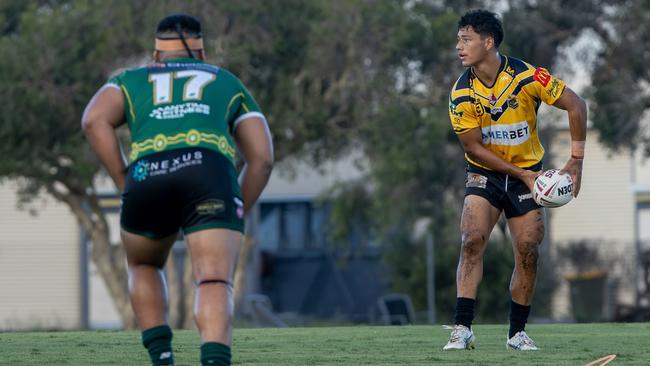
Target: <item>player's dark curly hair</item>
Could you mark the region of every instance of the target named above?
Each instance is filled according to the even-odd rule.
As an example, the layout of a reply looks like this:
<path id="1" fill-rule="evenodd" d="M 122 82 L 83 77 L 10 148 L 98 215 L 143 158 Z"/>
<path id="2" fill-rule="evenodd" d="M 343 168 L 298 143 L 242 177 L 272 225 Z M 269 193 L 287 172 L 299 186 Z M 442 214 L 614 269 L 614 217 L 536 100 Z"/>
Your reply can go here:
<path id="1" fill-rule="evenodd" d="M 156 30 L 156 37 L 163 39 L 193 38 L 202 38 L 201 24 L 199 20 L 192 16 L 184 14 L 175 14 L 163 18 L 159 23 Z"/>
<path id="2" fill-rule="evenodd" d="M 494 40 L 495 48 L 498 48 L 504 38 L 504 34 L 502 24 L 495 13 L 482 9 L 475 10 L 472 10 L 464 14 L 458 21 L 458 30 L 470 26 L 477 33 L 482 36 L 491 36 Z"/>

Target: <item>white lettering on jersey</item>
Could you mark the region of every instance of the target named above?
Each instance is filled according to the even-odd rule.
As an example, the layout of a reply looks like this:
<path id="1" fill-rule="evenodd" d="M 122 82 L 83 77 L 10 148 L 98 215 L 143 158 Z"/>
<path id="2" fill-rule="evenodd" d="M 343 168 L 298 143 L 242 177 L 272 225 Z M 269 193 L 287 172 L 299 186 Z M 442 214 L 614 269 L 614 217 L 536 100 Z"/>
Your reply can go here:
<path id="1" fill-rule="evenodd" d="M 523 121 L 512 124 L 500 124 L 482 128 L 482 141 L 484 145 L 503 145 L 514 146 L 522 144 L 530 138 L 530 130 L 527 122 Z"/>
<path id="2" fill-rule="evenodd" d="M 210 106 L 202 103 L 189 102 L 184 104 L 169 105 L 162 107 L 158 107 L 154 109 L 150 112 L 149 117 L 161 120 L 168 119 L 175 119 L 182 118 L 189 114 L 197 114 L 210 115 Z"/>

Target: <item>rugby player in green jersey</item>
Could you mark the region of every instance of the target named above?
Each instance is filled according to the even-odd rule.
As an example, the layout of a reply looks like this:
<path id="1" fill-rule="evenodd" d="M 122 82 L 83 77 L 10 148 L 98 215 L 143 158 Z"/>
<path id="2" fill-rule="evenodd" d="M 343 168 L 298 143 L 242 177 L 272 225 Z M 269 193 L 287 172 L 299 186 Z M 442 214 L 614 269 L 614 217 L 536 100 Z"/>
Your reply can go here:
<path id="1" fill-rule="evenodd" d="M 144 345 L 148 349 L 153 365 L 173 365 L 172 332 L 167 323 L 167 292 L 162 270 L 180 229 L 183 233 L 191 259 L 196 288 L 194 316 L 201 338 L 201 361 L 203 365 L 230 365 L 231 355 L 233 304 L 232 284 L 235 268 L 243 238 L 244 216 L 257 200 L 270 176 L 273 160 L 273 146 L 266 120 L 253 98 L 238 78 L 222 68 L 205 63 L 201 26 L 196 18 L 185 15 L 172 15 L 161 20 L 156 31 L 154 63 L 125 71 L 107 82 L 89 102 L 82 118 L 82 127 L 91 146 L 122 194 L 120 223 L 122 240 L 128 261 L 129 293 Z M 130 162 L 127 168 L 114 130 L 124 123 L 128 124 L 132 139 Z M 235 167 L 236 151 L 240 152 L 244 165 L 239 178 Z"/>
<path id="2" fill-rule="evenodd" d="M 580 187 L 586 132 L 586 103 L 560 80 L 551 75 L 546 69 L 536 68 L 525 62 L 499 53 L 498 48 L 503 38 L 503 27 L 495 14 L 484 10 L 473 10 L 464 15 L 459 19 L 456 49 L 463 66 L 467 68 L 455 84 L 450 95 L 449 114 L 452 125 L 464 149 L 468 166 L 464 201 L 461 220 L 461 235 L 462 247 L 457 272 L 457 297 L 455 323 L 445 350 L 473 348 L 474 335 L 471 329 L 478 286 L 483 276 L 483 257 L 490 234 L 501 214 L 504 213 L 513 243 L 515 267 L 511 278 L 510 327 L 506 342 L 506 348 L 525 351 L 539 349 L 525 331 L 534 293 L 538 262 L 538 248 L 544 236 L 544 212 L 533 200 L 531 192 L 535 179 L 540 173 L 544 151 L 538 135 L 537 111 L 542 102 L 567 111 L 572 142 L 571 154 L 562 171 L 572 176 L 574 184 L 573 194 L 577 197 Z"/>

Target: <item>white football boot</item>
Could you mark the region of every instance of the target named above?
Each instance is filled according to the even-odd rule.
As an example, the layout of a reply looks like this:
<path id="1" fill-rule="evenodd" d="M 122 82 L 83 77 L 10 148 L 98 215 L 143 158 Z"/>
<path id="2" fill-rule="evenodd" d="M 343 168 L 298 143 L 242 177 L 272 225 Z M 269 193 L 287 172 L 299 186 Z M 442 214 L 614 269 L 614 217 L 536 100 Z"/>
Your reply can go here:
<path id="1" fill-rule="evenodd" d="M 506 345 L 507 349 L 517 350 L 522 351 L 536 351 L 540 349 L 535 345 L 533 340 L 527 335 L 525 331 L 521 331 L 516 333 L 513 337 L 507 340 Z"/>
<path id="2" fill-rule="evenodd" d="M 451 334 L 448 342 L 443 348 L 443 350 L 451 350 L 474 349 L 476 345 L 474 344 L 475 338 L 472 330 L 467 327 L 463 325 L 455 325 L 453 326 L 442 326 L 446 329 L 451 330 Z"/>

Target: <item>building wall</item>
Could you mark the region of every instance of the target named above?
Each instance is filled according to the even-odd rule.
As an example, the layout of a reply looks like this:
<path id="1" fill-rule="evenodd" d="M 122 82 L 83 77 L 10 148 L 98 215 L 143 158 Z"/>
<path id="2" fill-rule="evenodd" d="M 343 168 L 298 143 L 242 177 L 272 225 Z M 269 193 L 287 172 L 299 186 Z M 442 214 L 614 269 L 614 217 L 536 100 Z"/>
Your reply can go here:
<path id="1" fill-rule="evenodd" d="M 265 189 L 260 198 L 261 201 L 270 201 L 289 197 L 300 198 L 313 198 L 319 195 L 334 184 L 340 182 L 358 179 L 364 174 L 364 160 L 359 152 L 354 152 L 339 160 L 332 162 L 325 163 L 317 169 L 305 162 L 300 162 L 284 161 L 276 165 L 272 175 Z"/>
<path id="2" fill-rule="evenodd" d="M 634 255 L 636 196 L 632 188 L 633 171 L 637 169 L 630 153 L 611 153 L 599 144 L 597 132 L 590 130 L 588 133 L 581 188 L 578 198 L 561 208 L 547 209 L 549 242 L 551 243 L 551 252 L 560 275 L 560 285 L 553 302 L 554 315 L 556 319 L 570 318 L 571 307 L 570 302 L 569 283 L 564 277 L 571 269 L 561 266 L 562 260 L 558 254 L 558 248 L 565 246 L 571 241 L 588 240 L 596 244 L 600 254 L 608 262 L 603 269 L 609 272 L 610 287 L 609 302 L 634 303 L 634 293 L 630 273 L 634 265 Z M 562 168 L 570 152 L 570 135 L 568 130 L 559 130 L 553 140 L 550 149 L 552 158 L 550 166 L 544 168 Z M 611 314 L 613 304 L 605 311 Z"/>
<path id="3" fill-rule="evenodd" d="M 635 163 L 634 176 L 634 183 L 636 188 L 646 191 L 650 191 L 650 157 L 644 155 L 644 151 L 640 150 L 634 154 Z"/>
<path id="4" fill-rule="evenodd" d="M 586 157 L 584 161 L 582 182 L 579 197 L 562 208 L 549 210 L 550 221 L 552 230 L 550 234 L 554 242 L 587 238 L 597 240 L 604 240 L 632 242 L 634 238 L 634 214 L 636 199 L 631 189 L 632 160 L 630 155 L 625 153 L 613 154 L 598 145 L 598 134 L 590 130 L 587 140 Z M 570 136 L 568 131 L 561 131 L 553 141 L 552 152 L 553 160 L 552 167 L 562 168 L 570 153 Z"/>
<path id="5" fill-rule="evenodd" d="M 39 198 L 30 206 L 36 214 L 35 216 L 24 210 L 17 210 L 16 182 L 8 181 L 0 185 L 0 330 L 44 328 L 71 329 L 80 327 L 80 303 L 79 229 L 74 217 L 66 206 L 46 197 Z"/>

